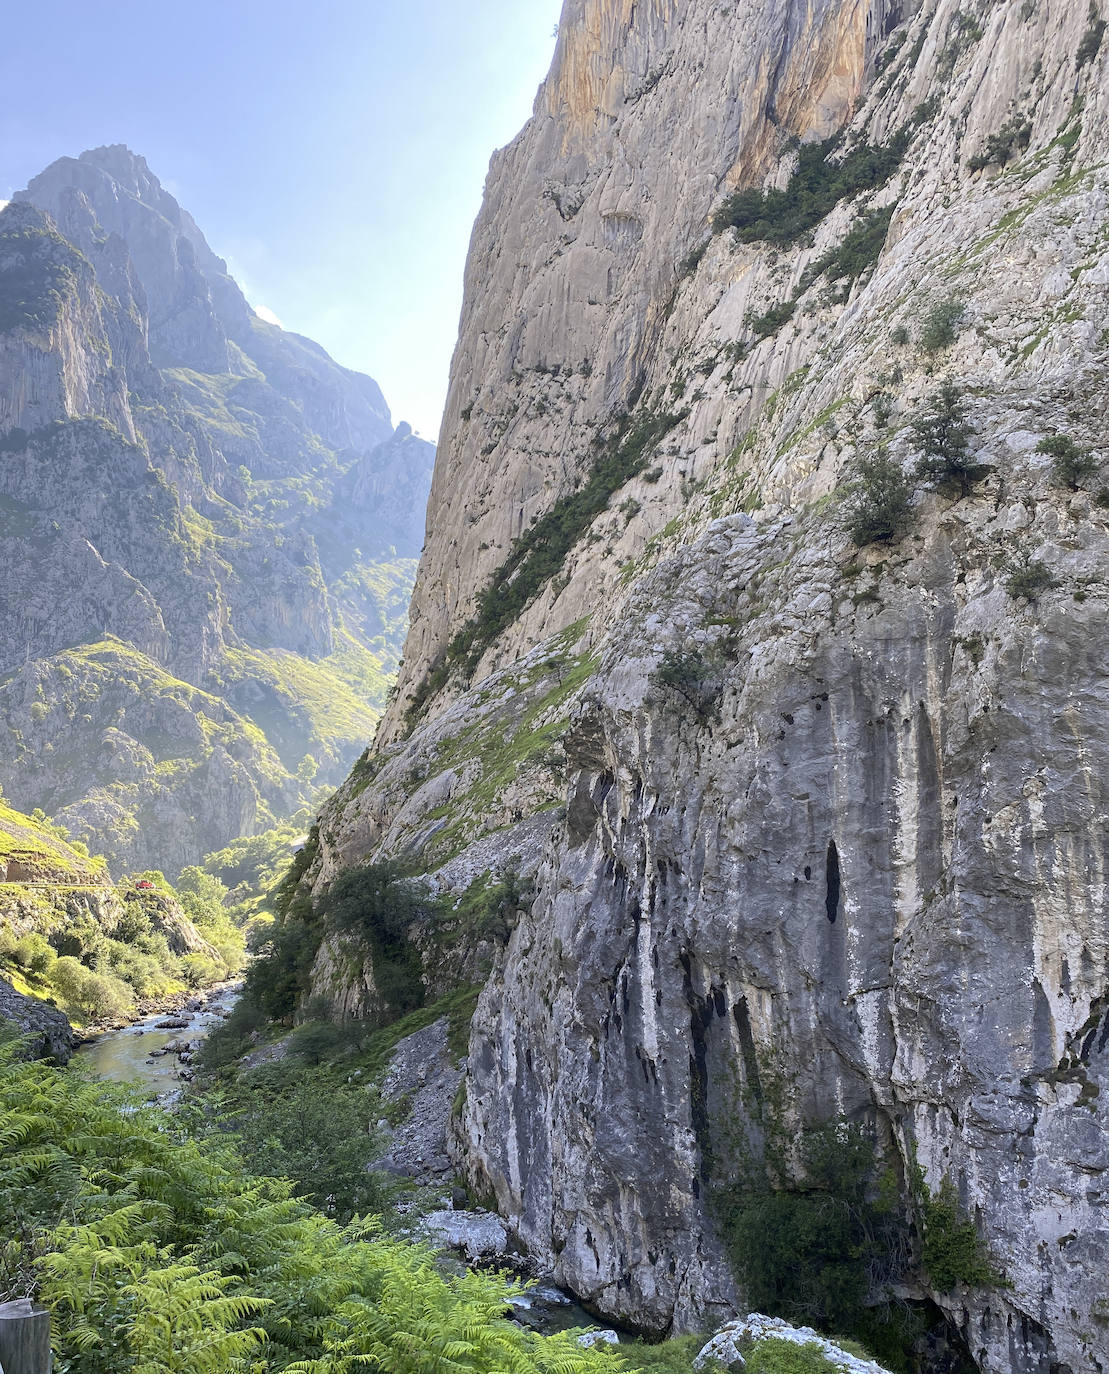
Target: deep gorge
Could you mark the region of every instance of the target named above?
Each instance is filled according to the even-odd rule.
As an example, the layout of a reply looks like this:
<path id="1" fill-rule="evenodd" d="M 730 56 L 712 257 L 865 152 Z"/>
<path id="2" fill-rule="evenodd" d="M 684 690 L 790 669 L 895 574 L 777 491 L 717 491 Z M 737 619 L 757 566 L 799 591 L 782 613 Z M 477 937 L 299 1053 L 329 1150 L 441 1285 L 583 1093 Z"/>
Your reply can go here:
<path id="1" fill-rule="evenodd" d="M 189 378 L 158 426 L 128 414 L 94 348 L 69 367 L 56 436 L 24 424 L 9 471 L 73 442 L 72 376 L 114 424 L 194 436 L 169 476 L 201 505 L 149 498 L 191 549 L 189 576 L 214 587 L 207 620 L 168 651 L 180 580 L 144 552 L 151 575 L 111 623 L 144 657 L 128 680 L 164 661 L 198 692 L 209 788 L 226 831 L 224 771 L 243 789 L 247 834 L 311 799 L 314 749 L 327 733 L 329 788 L 291 866 L 253 905 L 255 958 L 216 1070 L 247 1094 L 257 1046 L 305 1046 L 304 1081 L 381 1090 L 397 1055 L 440 1035 L 437 1134 L 454 1188 L 501 1218 L 517 1259 L 572 1292 L 594 1316 L 657 1341 L 708 1333 L 751 1308 L 861 1342 L 887 1369 L 924 1374 L 1091 1374 L 1108 1368 L 1109 980 L 1106 866 L 1109 329 L 1109 87 L 1101 10 L 1060 0 L 651 0 L 566 0 L 551 70 L 522 133 L 493 156 L 469 255 L 460 332 L 396 686 L 353 711 L 344 693 L 393 668 L 397 621 L 370 633 L 399 569 L 367 591 L 351 561 L 376 507 L 349 499 L 401 472 L 389 519 L 414 498 L 409 435 L 378 439 L 365 384 L 325 374 L 384 447 L 329 438 L 311 511 L 280 517 L 282 592 L 254 600 L 255 553 L 273 537 L 263 500 L 300 491 L 292 471 L 262 478 L 267 429 Z M 157 678 L 158 718 L 114 745 L 144 779 L 167 778 L 162 713 L 183 691 Z M 111 657 L 104 694 L 118 693 L 125 653 L 41 644 L 84 682 Z M 14 662 L 7 692 L 46 741 L 54 707 Z M 113 855 L 141 852 L 102 798 L 60 808 L 118 834 Z M 81 285 L 86 267 L 49 239 L 74 276 L 52 286 L 77 314 L 106 307 Z M 1 511 L 31 541 L 42 536 L 22 487 Z M 268 490 L 238 493 L 229 458 L 242 449 Z M 0 214 L 41 235 L 40 210 L 16 203 Z M 244 384 L 233 325 L 223 331 L 233 390 Z M 386 1106 L 402 1132 L 422 1083 Z M 223 570 L 232 522 L 246 552 Z M 53 365 L 27 329 L 8 336 Z M 124 325 L 96 317 L 114 349 Z M 96 452 L 125 453 L 103 428 Z"/>

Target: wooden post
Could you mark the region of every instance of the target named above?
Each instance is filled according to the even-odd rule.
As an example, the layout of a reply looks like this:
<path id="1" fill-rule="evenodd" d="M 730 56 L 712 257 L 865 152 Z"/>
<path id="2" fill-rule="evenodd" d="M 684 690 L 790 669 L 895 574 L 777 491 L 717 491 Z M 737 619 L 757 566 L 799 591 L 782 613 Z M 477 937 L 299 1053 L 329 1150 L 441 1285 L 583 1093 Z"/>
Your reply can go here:
<path id="1" fill-rule="evenodd" d="M 52 1363 L 50 1351 L 50 1320 L 48 1311 L 25 1298 L 0 1304 L 0 1374 L 50 1374 Z"/>

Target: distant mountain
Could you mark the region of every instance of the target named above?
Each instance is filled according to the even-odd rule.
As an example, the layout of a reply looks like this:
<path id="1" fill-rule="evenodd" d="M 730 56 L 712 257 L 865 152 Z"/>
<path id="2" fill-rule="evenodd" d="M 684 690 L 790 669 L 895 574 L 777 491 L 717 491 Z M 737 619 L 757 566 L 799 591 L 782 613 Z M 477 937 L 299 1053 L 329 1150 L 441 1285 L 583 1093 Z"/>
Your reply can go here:
<path id="1" fill-rule="evenodd" d="M 11 742 L 0 761 L 0 782 L 18 806 L 40 806 L 117 865 L 178 867 L 295 809 L 315 788 L 340 781 L 369 738 L 398 662 L 435 449 L 392 421 L 377 383 L 334 362 L 318 344 L 259 319 L 188 213 L 163 189 L 142 158 L 119 145 L 57 160 L 0 212 L 0 567 L 5 587 L 0 632 L 0 721 Z"/>

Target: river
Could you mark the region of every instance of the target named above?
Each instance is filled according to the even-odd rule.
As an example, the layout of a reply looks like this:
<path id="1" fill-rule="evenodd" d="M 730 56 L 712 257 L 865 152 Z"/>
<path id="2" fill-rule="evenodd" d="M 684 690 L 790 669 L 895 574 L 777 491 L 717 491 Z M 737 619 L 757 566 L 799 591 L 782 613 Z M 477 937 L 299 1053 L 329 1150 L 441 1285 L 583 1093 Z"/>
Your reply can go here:
<path id="1" fill-rule="evenodd" d="M 219 1024 L 238 998 L 242 985 L 238 983 L 214 990 L 200 1010 L 160 1011 L 122 1029 L 105 1031 L 77 1049 L 77 1055 L 87 1068 L 99 1078 L 139 1085 L 151 1097 L 163 1099 L 182 1087 L 181 1064 L 176 1053 L 154 1054 L 175 1042 L 188 1042 L 194 1050 L 215 1025 Z M 591 1325 L 595 1320 L 568 1294 L 549 1281 L 543 1281 L 512 1303 L 518 1321 L 544 1333 Z M 169 1020 L 188 1020 L 188 1026 L 159 1029 L 156 1023 Z M 459 1272 L 464 1267 L 460 1259 L 443 1263 L 448 1272 Z"/>
<path id="2" fill-rule="evenodd" d="M 104 1032 L 80 1047 L 76 1055 L 96 1077 L 114 1081 L 136 1083 L 153 1095 L 160 1095 L 181 1087 L 181 1064 L 176 1054 L 154 1055 L 173 1042 L 188 1041 L 194 1049 L 233 1005 L 241 990 L 241 984 L 236 983 L 213 991 L 200 1010 L 164 1011 L 151 1015 L 126 1028 Z M 187 1020 L 187 1027 L 159 1030 L 156 1024 L 167 1020 Z"/>

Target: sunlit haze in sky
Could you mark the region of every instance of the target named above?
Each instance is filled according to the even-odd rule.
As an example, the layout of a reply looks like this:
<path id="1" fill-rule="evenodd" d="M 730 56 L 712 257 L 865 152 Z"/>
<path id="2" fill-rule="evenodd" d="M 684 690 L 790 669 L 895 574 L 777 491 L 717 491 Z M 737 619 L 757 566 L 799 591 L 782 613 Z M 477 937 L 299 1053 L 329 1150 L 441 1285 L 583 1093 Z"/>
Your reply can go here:
<path id="1" fill-rule="evenodd" d="M 381 384 L 395 421 L 407 418 L 425 437 L 436 439 L 457 327 L 466 249 L 491 152 L 511 139 L 526 120 L 550 60 L 562 0 L 405 0 L 194 0 L 187 5 L 145 0 L 50 0 L 7 10 L 0 59 L 0 201 L 58 157 L 108 143 L 127 143 L 192 215 L 258 310 L 322 344 L 340 363 L 368 372 Z"/>

